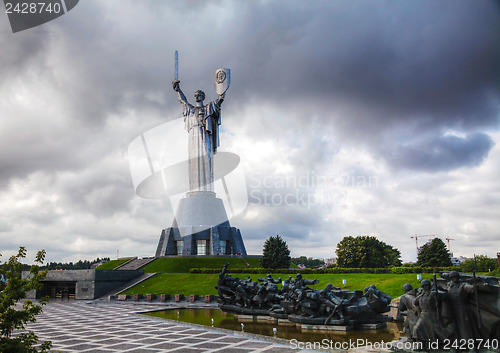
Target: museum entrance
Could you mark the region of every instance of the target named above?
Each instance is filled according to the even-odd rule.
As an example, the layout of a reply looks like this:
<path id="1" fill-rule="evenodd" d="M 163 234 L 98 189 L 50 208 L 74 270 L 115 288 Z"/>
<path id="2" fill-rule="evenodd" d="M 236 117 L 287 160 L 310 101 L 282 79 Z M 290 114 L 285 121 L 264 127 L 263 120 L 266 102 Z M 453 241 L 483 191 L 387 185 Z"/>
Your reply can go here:
<path id="1" fill-rule="evenodd" d="M 48 295 L 50 299 L 59 299 L 64 300 L 75 299 L 75 294 L 76 282 L 49 282 L 45 284 L 45 291 L 46 295 Z"/>

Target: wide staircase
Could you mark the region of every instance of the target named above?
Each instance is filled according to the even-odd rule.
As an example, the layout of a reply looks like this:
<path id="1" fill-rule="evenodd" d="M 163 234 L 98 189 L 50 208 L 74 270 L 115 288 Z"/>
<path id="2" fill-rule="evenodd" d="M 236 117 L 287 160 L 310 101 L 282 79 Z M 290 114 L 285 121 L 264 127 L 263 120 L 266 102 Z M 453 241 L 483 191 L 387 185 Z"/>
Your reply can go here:
<path id="1" fill-rule="evenodd" d="M 141 258 L 143 259 L 136 258 L 132 259 L 121 265 L 115 268 L 115 270 L 137 270 L 156 259 L 153 257 L 151 258 Z"/>
<path id="2" fill-rule="evenodd" d="M 109 296 L 116 295 L 152 277 L 158 274 L 156 273 L 145 273 L 137 277 L 131 281 L 128 282 L 121 286 L 116 288 L 102 296 L 98 299 L 104 300 L 102 299 L 108 299 Z"/>

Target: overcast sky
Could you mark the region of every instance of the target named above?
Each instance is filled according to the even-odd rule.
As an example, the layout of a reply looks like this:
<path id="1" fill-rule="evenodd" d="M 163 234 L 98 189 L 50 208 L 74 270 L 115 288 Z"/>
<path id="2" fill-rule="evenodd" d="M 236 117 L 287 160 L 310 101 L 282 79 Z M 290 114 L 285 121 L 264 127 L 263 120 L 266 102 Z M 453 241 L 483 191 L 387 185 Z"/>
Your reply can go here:
<path id="1" fill-rule="evenodd" d="M 174 74 L 173 52 L 178 49 L 181 86 L 190 101 L 196 88 L 204 90 L 208 100 L 216 99 L 212 77 L 217 67 L 231 68 L 231 86 L 223 104 L 221 150 L 238 154 L 245 171 L 249 203 L 244 211 L 229 221 L 240 228 L 249 254 L 261 254 L 264 240 L 279 233 L 287 242 L 293 256 L 334 257 L 336 245 L 344 236 L 373 235 L 400 250 L 404 261 L 416 260 L 414 234 L 453 238 L 450 244 L 455 255 L 483 254 L 493 257 L 500 251 L 500 3 L 496 1 L 175 1 L 84 0 L 64 16 L 35 28 L 13 34 L 4 11 L 0 15 L 0 249 L 3 260 L 21 245 L 33 251 L 45 248 L 48 261 L 73 261 L 103 257 L 154 255 L 161 230 L 171 225 L 173 217 L 171 201 L 140 199 L 135 193 L 128 161 L 127 147 L 138 135 L 183 115 L 171 84 Z M 421 237 L 419 246 L 430 238 Z"/>

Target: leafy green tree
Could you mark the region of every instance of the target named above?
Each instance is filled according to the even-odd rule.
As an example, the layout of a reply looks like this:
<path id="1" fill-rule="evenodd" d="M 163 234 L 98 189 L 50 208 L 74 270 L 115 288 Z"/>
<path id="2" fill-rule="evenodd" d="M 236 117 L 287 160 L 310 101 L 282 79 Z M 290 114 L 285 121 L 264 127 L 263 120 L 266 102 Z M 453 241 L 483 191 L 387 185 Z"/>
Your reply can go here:
<path id="1" fill-rule="evenodd" d="M 321 259 L 314 259 L 311 257 L 307 258 L 306 256 L 299 256 L 301 257 L 291 259 L 291 262 L 297 265 L 302 264 L 307 267 L 310 268 L 316 268 L 320 267 L 324 265 L 324 261 Z"/>
<path id="2" fill-rule="evenodd" d="M 484 272 L 493 271 L 498 268 L 498 264 L 497 259 L 491 258 L 487 256 L 483 255 L 477 255 L 475 262 L 474 259 L 469 259 L 463 262 L 460 266 L 460 271 L 465 272 L 473 272 L 471 271 Z M 476 263 L 477 261 L 477 270 L 476 267 Z"/>
<path id="3" fill-rule="evenodd" d="M 4 263 L 0 269 L 0 276 L 3 280 L 0 284 L 0 352 L 23 353 L 48 352 L 52 345 L 50 341 L 43 342 L 37 349 L 32 347 L 38 343 L 38 338 L 31 330 L 16 337 L 11 337 L 11 333 L 15 329 L 23 330 L 26 323 L 36 321 L 35 316 L 42 312 L 42 305 L 46 304 L 47 299 L 42 299 L 39 304 L 35 304 L 30 300 L 25 300 L 20 309 L 15 305 L 20 301 L 26 298 L 26 292 L 30 290 L 40 289 L 40 281 L 45 278 L 46 271 L 40 272 L 39 264 L 42 265 L 45 255 L 45 251 L 38 251 L 35 261 L 35 264 L 30 267 L 28 277 L 24 279 L 20 276 L 23 266 L 19 260 L 26 257 L 26 249 L 21 246 L 16 256 L 11 256 L 8 262 Z"/>
<path id="4" fill-rule="evenodd" d="M 285 241 L 278 235 L 275 237 L 271 237 L 266 240 L 263 249 L 263 256 L 261 260 L 261 263 L 264 268 L 270 268 L 274 269 L 279 268 L 290 268 L 290 251 Z"/>
<path id="5" fill-rule="evenodd" d="M 450 253 L 447 248 L 444 242 L 439 238 L 435 238 L 429 243 L 427 243 L 421 247 L 418 256 L 417 261 L 417 265 L 423 267 L 443 267 L 452 266 L 451 258 Z"/>
<path id="6" fill-rule="evenodd" d="M 401 266 L 400 251 L 372 236 L 360 236 L 356 237 L 348 236 L 342 239 L 337 245 L 336 253 L 337 257 L 337 266 L 345 268 L 385 268 L 391 266 Z"/>

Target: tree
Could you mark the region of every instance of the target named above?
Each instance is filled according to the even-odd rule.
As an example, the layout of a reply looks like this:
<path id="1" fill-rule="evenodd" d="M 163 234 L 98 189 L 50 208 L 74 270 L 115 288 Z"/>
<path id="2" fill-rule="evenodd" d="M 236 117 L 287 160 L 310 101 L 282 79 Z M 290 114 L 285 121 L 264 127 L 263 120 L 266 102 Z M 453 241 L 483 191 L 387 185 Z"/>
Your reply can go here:
<path id="1" fill-rule="evenodd" d="M 391 266 L 401 266 L 400 256 L 400 252 L 396 249 L 384 242 L 380 241 L 374 236 L 360 236 L 356 237 L 348 236 L 342 239 L 337 245 L 336 253 L 337 257 L 337 266 L 347 268 L 385 268 Z"/>
<path id="2" fill-rule="evenodd" d="M 488 257 L 484 255 L 476 255 L 476 261 L 473 259 L 469 259 L 463 262 L 459 267 L 462 272 L 470 272 L 474 271 L 481 272 L 485 272 L 492 271 L 498 268 L 498 264 L 497 259 Z M 477 270 L 476 267 L 476 262 L 477 264 Z"/>
<path id="3" fill-rule="evenodd" d="M 26 298 L 26 292 L 35 289 L 40 289 L 40 282 L 46 276 L 46 271 L 40 273 L 38 264 L 42 264 L 45 256 L 45 251 L 38 251 L 35 261 L 35 264 L 30 267 L 28 277 L 24 279 L 20 276 L 24 265 L 19 260 L 26 257 L 26 249 L 21 246 L 16 256 L 11 256 L 8 262 L 4 263 L 0 269 L 0 273 L 3 280 L 0 284 L 0 352 L 25 353 L 33 353 L 38 352 L 45 353 L 49 351 L 52 345 L 50 341 L 43 342 L 37 349 L 32 347 L 38 343 L 38 338 L 31 330 L 14 338 L 10 336 L 14 329 L 23 330 L 26 323 L 36 321 L 35 316 L 42 312 L 42 305 L 46 304 L 48 299 L 42 299 L 39 304 L 35 304 L 30 300 L 25 300 L 22 305 L 21 309 L 16 309 L 16 303 Z"/>
<path id="4" fill-rule="evenodd" d="M 452 266 L 451 257 L 450 253 L 447 248 L 444 242 L 439 238 L 435 238 L 429 243 L 427 243 L 421 247 L 418 256 L 417 261 L 417 265 L 423 267 L 443 267 Z"/>
<path id="5" fill-rule="evenodd" d="M 263 252 L 263 256 L 261 260 L 261 263 L 264 268 L 270 268 L 274 269 L 279 268 L 290 268 L 290 251 L 285 241 L 278 235 L 275 237 L 271 237 L 266 240 L 264 245 Z"/>
<path id="6" fill-rule="evenodd" d="M 324 265 L 324 261 L 321 259 L 314 259 L 311 257 L 307 258 L 306 256 L 301 256 L 297 258 L 292 258 L 291 261 L 292 262 L 297 265 L 302 264 L 307 267 L 310 268 L 316 268 L 320 267 Z"/>

